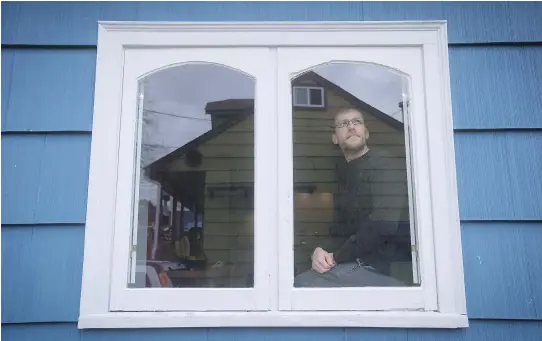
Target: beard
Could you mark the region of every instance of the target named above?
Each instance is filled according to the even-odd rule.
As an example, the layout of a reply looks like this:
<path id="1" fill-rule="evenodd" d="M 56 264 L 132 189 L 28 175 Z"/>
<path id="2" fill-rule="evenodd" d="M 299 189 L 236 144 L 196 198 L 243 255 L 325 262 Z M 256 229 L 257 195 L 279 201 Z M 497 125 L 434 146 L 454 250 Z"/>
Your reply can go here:
<path id="1" fill-rule="evenodd" d="M 365 143 L 366 141 L 362 137 L 355 135 L 349 137 L 343 142 L 342 146 L 341 146 L 343 150 L 351 152 L 355 152 L 361 150 L 365 147 Z"/>

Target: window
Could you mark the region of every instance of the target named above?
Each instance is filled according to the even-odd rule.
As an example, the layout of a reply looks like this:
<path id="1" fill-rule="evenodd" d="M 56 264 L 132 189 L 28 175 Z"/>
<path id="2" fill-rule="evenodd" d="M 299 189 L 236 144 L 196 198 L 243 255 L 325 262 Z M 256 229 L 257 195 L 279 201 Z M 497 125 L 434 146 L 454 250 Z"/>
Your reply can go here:
<path id="1" fill-rule="evenodd" d="M 264 326 L 467 327 L 457 200 L 445 22 L 414 23 L 200 23 L 100 23 L 80 319 L 79 328 Z"/>
<path id="2" fill-rule="evenodd" d="M 318 107 L 316 108 L 324 107 L 324 88 L 317 87 L 293 86 L 293 96 L 294 106 L 299 107 Z"/>

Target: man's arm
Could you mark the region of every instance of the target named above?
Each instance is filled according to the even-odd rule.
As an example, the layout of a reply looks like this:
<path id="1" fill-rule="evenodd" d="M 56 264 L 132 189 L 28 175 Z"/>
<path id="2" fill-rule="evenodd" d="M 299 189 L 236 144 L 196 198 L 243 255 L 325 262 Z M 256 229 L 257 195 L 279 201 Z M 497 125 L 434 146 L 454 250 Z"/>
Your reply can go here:
<path id="1" fill-rule="evenodd" d="M 334 259 L 334 255 L 328 251 L 337 249 L 351 233 L 345 232 L 344 215 L 340 209 L 341 205 L 339 202 L 344 202 L 344 191 L 342 190 L 344 183 L 339 180 L 339 185 L 340 187 L 334 198 L 333 217 L 328 229 L 329 233 L 328 235 L 321 239 L 311 255 L 312 269 L 320 273 L 324 273 L 332 269 L 337 264 Z"/>

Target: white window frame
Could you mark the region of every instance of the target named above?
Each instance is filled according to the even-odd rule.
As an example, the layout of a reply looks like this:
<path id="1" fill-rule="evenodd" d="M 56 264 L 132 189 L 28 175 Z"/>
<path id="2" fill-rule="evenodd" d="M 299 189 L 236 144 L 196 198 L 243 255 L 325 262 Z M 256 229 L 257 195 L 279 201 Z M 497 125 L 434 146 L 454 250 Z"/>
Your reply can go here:
<path id="1" fill-rule="evenodd" d="M 94 112 L 79 328 L 147 328 L 236 326 L 245 327 L 287 326 L 455 328 L 468 326 L 465 300 L 453 137 L 446 25 L 444 21 L 413 22 L 185 23 L 131 22 L 100 22 L 99 29 Z M 422 222 L 417 228 L 422 286 L 411 288 L 355 288 L 309 289 L 293 288 L 293 171 L 291 122 L 292 116 L 291 79 L 300 71 L 331 60 L 379 63 L 412 75 L 411 146 L 415 152 L 412 160 L 416 187 L 416 219 Z M 184 289 L 178 288 L 126 289 L 131 227 L 130 217 L 132 196 L 117 193 L 133 193 L 132 179 L 136 174 L 133 150 L 136 145 L 137 79 L 151 71 L 191 60 L 202 60 L 204 54 L 206 61 L 227 65 L 257 77 L 255 127 L 255 287 L 245 289 Z M 183 303 L 174 296 L 181 294 L 212 297 L 212 302 L 199 306 L 194 303 Z M 260 71 L 261 61 L 249 62 L 245 51 L 269 64 Z M 220 48 L 224 53 L 205 53 Z M 409 56 L 395 53 L 398 48 Z M 339 297 L 338 301 L 326 297 Z"/>
<path id="2" fill-rule="evenodd" d="M 295 107 L 302 108 L 325 108 L 325 90 L 323 87 L 305 86 L 294 86 L 292 92 L 293 100 L 292 102 Z M 307 94 L 308 102 L 307 104 L 297 103 L 296 104 L 296 99 L 294 95 L 296 89 L 305 89 L 307 90 Z M 322 102 L 320 105 L 316 105 L 309 103 L 311 102 L 311 98 L 310 91 L 312 89 L 320 90 L 322 98 Z"/>

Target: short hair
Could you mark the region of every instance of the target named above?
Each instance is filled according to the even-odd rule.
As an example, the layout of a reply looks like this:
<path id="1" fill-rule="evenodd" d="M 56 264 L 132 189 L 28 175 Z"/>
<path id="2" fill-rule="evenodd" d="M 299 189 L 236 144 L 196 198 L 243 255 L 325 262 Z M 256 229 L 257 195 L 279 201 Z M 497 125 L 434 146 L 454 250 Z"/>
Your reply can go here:
<path id="1" fill-rule="evenodd" d="M 362 121 L 365 122 L 364 116 L 362 112 L 358 109 L 354 108 L 342 108 L 336 112 L 333 118 L 334 125 L 335 125 L 336 119 L 339 115 L 349 112 L 354 112 L 358 113 L 361 117 Z"/>

